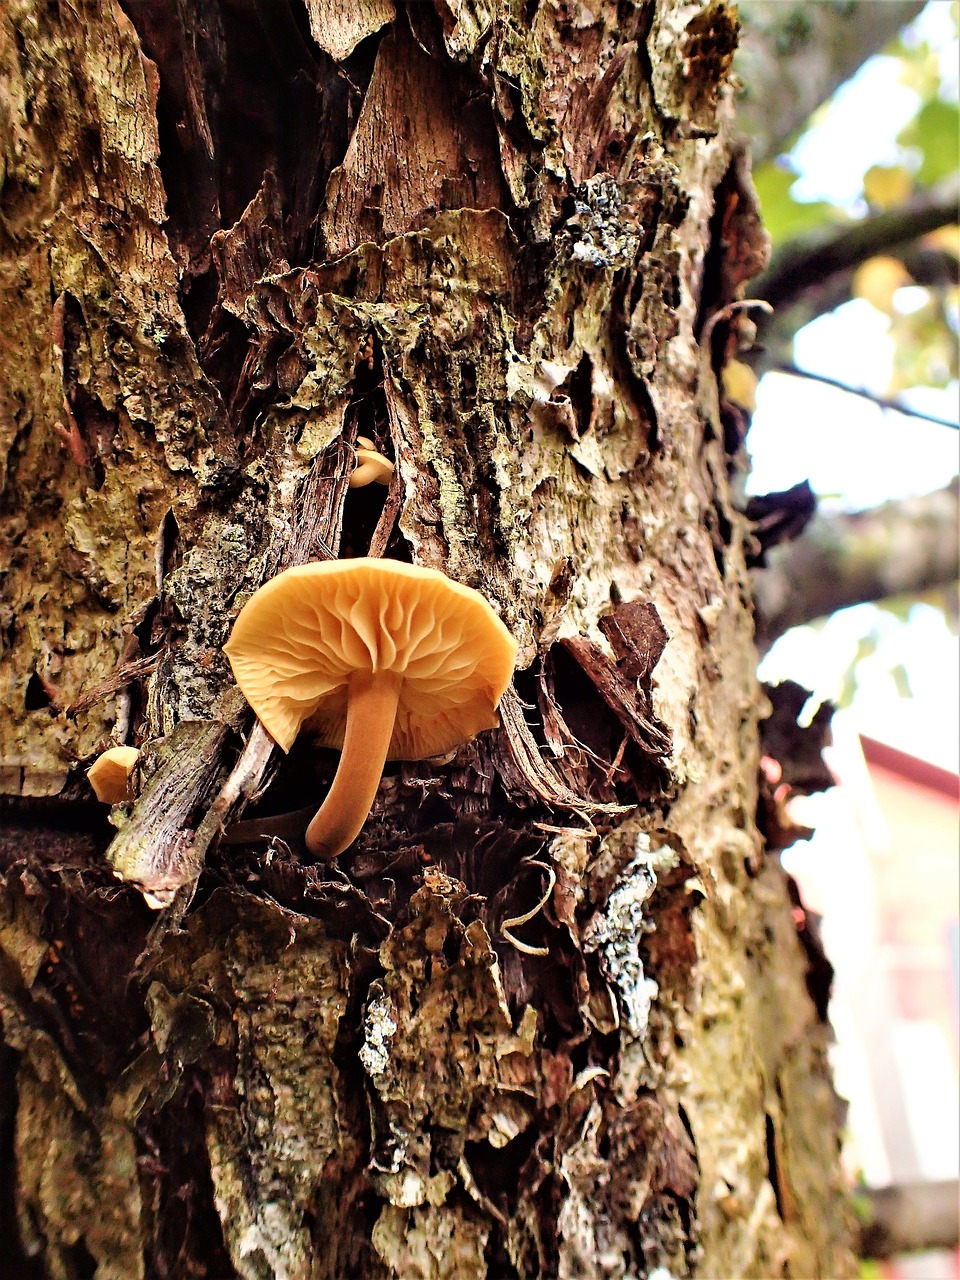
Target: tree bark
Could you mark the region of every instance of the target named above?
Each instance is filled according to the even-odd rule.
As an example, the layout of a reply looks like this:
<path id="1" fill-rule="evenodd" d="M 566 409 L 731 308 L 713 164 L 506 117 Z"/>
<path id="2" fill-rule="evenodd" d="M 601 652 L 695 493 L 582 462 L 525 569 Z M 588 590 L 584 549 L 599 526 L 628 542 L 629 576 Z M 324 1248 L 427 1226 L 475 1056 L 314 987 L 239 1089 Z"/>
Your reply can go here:
<path id="1" fill-rule="evenodd" d="M 934 1250 L 955 1250 L 960 1242 L 960 1228 L 958 1206 L 960 1190 L 957 1180 L 942 1180 L 889 1185 L 881 1188 L 859 1191 L 858 1195 L 866 1208 L 866 1221 L 861 1230 L 860 1248 L 865 1258 L 888 1258 L 898 1254 L 924 1252 Z"/>
<path id="2" fill-rule="evenodd" d="M 734 501 L 711 354 L 766 250 L 750 187 L 731 142 L 734 13 L 726 3 L 474 4 L 188 3 L 16 0 L 4 9 L 0 58 L 0 320 L 4 551 L 0 1000 L 4 1043 L 0 1216 L 24 1277 L 404 1277 L 831 1276 L 853 1275 L 825 1026 L 806 992 L 807 967 L 782 874 L 758 827 L 758 723 L 766 707 L 755 677 L 745 519 Z M 335 868 L 310 865 L 298 843 L 220 847 L 221 828 L 252 802 L 266 813 L 300 806 L 333 777 L 336 757 L 302 742 L 282 760 L 235 690 L 221 649 L 241 602 L 288 564 L 362 553 L 435 566 L 486 595 L 521 642 L 515 684 L 501 704 L 501 724 L 445 760 L 389 766 L 369 823 Z M 133 803 L 106 812 L 93 803 L 82 769 L 112 739 L 142 747 Z M 348 490 L 358 433 L 396 461 L 393 486 Z"/>

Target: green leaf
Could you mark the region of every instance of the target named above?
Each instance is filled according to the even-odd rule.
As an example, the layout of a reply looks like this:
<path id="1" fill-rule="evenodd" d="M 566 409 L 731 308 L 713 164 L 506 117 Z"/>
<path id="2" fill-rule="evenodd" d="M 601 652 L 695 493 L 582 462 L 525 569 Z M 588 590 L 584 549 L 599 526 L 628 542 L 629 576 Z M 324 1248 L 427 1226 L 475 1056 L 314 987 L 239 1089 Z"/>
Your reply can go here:
<path id="1" fill-rule="evenodd" d="M 960 169 L 960 107 L 936 97 L 924 103 L 914 118 L 904 129 L 898 139 L 901 145 L 918 148 L 923 156 L 917 177 L 922 184 L 931 185 Z"/>
<path id="2" fill-rule="evenodd" d="M 754 171 L 753 178 L 760 202 L 764 223 L 776 245 L 794 237 L 827 225 L 839 217 L 839 212 L 830 204 L 822 201 L 802 202 L 793 199 L 790 192 L 796 181 L 796 175 L 784 169 L 774 162 L 768 162 Z"/>

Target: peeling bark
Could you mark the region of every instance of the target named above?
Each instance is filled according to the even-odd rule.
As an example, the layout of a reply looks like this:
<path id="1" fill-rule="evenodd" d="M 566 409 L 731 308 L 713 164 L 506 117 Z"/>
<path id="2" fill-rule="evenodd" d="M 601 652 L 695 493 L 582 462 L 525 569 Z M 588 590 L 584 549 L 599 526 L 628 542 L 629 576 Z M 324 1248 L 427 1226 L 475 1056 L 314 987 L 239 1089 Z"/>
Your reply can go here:
<path id="1" fill-rule="evenodd" d="M 734 10 L 720 0 L 619 5 L 393 4 L 82 3 L 72 8 L 15 0 L 1 19 L 0 440 L 4 548 L 0 1004 L 15 1131 L 0 1161 L 13 1180 L 19 1262 L 49 1276 L 335 1277 L 844 1275 L 852 1272 L 825 1027 L 809 998 L 787 885 L 758 828 L 758 722 L 767 705 L 756 683 L 748 567 L 750 524 L 736 505 L 712 365 L 765 244 L 742 159 L 730 141 Z M 335 867 L 311 866 L 298 842 L 221 846 L 218 832 L 237 814 L 298 808 L 330 780 L 336 760 L 304 739 L 284 758 L 253 723 L 220 652 L 240 605 L 264 580 L 292 563 L 364 553 L 433 565 L 485 594 L 520 640 L 517 676 L 495 729 L 445 759 L 389 766 L 367 827 Z M 143 747 L 139 796 L 104 820 L 82 770 L 111 739 Z M 392 488 L 348 489 L 358 434 L 396 462 Z"/>

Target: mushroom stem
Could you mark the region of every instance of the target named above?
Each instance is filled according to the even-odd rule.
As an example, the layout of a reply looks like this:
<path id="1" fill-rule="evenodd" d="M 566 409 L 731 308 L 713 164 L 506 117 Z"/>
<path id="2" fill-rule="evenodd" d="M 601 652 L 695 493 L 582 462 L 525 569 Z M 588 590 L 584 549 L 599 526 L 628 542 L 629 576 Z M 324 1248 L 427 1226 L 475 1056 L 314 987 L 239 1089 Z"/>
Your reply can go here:
<path id="1" fill-rule="evenodd" d="M 335 858 L 352 843 L 364 825 L 379 786 L 393 731 L 402 677 L 390 672 L 354 672 L 349 681 L 345 732 L 342 753 L 335 777 L 325 800 L 307 828 L 305 838 L 307 850 L 315 857 L 328 860 Z"/>

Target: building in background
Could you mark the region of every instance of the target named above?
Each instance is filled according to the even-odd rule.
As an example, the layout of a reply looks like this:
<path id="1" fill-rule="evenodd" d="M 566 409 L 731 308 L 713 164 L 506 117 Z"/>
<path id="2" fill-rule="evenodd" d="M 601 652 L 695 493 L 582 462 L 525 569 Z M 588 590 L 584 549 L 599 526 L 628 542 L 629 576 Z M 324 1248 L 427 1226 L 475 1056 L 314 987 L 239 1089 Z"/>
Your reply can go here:
<path id="1" fill-rule="evenodd" d="M 854 730 L 849 714 L 838 713 L 829 762 L 839 782 L 834 790 L 797 801 L 796 818 L 817 828 L 810 842 L 797 844 L 783 856 L 789 871 L 797 878 L 806 908 L 822 915 L 823 942 L 836 973 L 830 1012 L 836 1034 L 835 1065 L 839 1093 L 850 1100 L 846 1154 L 853 1175 L 872 1188 L 958 1179 L 960 1165 L 960 776 Z M 960 1254 L 941 1252 L 901 1257 L 880 1265 L 876 1275 L 907 1280 L 956 1280 L 960 1275 Z"/>

